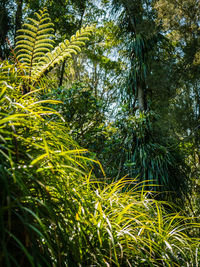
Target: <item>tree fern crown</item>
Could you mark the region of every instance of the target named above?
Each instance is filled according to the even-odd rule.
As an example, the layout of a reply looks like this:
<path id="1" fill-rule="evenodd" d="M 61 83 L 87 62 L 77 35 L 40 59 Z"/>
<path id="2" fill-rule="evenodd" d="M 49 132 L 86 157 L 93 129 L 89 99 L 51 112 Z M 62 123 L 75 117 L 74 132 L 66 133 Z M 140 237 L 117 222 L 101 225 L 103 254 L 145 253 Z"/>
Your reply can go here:
<path id="1" fill-rule="evenodd" d="M 84 45 L 89 36 L 93 30 L 93 27 L 88 26 L 76 32 L 76 34 L 71 37 L 70 40 L 65 40 L 58 45 L 57 47 L 53 47 L 54 40 L 53 31 L 53 24 L 45 8 L 37 13 L 35 13 L 35 19 L 31 18 L 28 19 L 29 23 L 25 23 L 22 29 L 18 31 L 19 35 L 17 37 L 16 47 L 15 49 L 16 53 L 16 57 L 19 64 L 23 64 L 23 70 L 25 67 L 26 73 L 26 79 L 28 78 L 29 83 L 33 84 L 40 80 L 41 77 L 57 64 L 58 64 L 67 58 L 72 56 L 72 54 L 76 54 L 81 51 L 80 46 Z"/>

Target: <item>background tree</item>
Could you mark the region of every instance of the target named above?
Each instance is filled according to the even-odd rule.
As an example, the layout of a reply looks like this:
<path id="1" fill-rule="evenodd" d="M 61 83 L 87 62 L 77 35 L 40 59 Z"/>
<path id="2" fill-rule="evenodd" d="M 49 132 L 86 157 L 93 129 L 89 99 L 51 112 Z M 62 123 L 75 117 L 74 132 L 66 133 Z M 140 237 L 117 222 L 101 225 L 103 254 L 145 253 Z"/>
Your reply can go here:
<path id="1" fill-rule="evenodd" d="M 2 59 L 2 60 L 8 57 L 9 53 L 9 49 L 8 44 L 6 39 L 8 38 L 9 33 L 13 28 L 11 16 L 10 3 L 10 1 L 8 0 L 4 0 L 0 2 L 0 59 Z"/>
<path id="2" fill-rule="evenodd" d="M 199 165 L 200 159 L 199 154 L 200 126 L 200 101 L 199 74 L 200 70 L 199 53 L 199 27 L 200 5 L 198 1 L 164 1 L 159 1 L 155 2 L 155 8 L 157 12 L 157 23 L 161 26 L 173 48 L 173 56 L 175 60 L 173 64 L 173 74 L 171 74 L 173 87 L 174 87 L 174 98 L 170 105 L 168 115 L 168 120 L 171 121 L 171 134 L 176 136 L 180 140 L 181 146 L 189 148 L 183 152 L 189 151 L 187 155 L 192 171 L 190 174 L 194 183 L 193 188 L 196 188 L 196 192 L 193 192 L 194 199 L 198 200 L 199 188 Z"/>

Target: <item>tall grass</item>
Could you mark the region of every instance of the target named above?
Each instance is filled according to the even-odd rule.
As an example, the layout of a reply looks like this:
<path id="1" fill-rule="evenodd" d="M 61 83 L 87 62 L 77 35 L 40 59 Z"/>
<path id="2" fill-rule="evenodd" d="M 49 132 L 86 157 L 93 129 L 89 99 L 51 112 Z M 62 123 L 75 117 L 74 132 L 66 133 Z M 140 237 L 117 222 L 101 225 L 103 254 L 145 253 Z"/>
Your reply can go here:
<path id="1" fill-rule="evenodd" d="M 199 258 L 199 239 L 190 237 L 190 230 L 200 226 L 189 218 L 184 217 L 168 204 L 148 198 L 144 188 L 141 192 L 135 191 L 133 185 L 131 190 L 126 190 L 128 181 L 124 179 L 109 185 L 96 181 L 92 173 L 92 162 L 87 151 L 79 147 L 70 137 L 66 129 L 62 124 L 62 119 L 55 121 L 51 120 L 51 116 L 55 115 L 55 111 L 43 106 L 43 102 L 36 99 L 37 92 L 25 95 L 20 94 L 20 83 L 13 82 L 9 84 L 5 82 L 1 83 L 0 104 L 0 193 L 0 231 L 1 235 L 0 244 L 0 266 L 119 266 L 198 266 Z"/>

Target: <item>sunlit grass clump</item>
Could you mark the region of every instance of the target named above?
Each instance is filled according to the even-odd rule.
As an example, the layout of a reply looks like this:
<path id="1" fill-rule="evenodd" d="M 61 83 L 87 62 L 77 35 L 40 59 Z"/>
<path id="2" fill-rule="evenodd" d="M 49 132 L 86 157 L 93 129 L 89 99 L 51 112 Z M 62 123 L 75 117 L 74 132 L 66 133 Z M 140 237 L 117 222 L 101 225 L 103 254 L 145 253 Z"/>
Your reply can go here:
<path id="1" fill-rule="evenodd" d="M 148 198 L 144 188 L 142 192 L 135 189 L 127 190 L 127 184 L 131 181 L 122 180 L 109 185 L 96 181 L 92 173 L 92 164 L 97 163 L 89 159 L 89 155 L 86 150 L 80 148 L 70 137 L 67 130 L 62 124 L 62 120 L 52 121 L 52 114 L 55 118 L 55 111 L 44 106 L 44 102 L 37 100 L 34 92 L 22 96 L 19 91 L 20 85 L 15 83 L 8 85 L 5 81 L 1 84 L 0 103 L 0 153 L 0 186 L 1 190 L 0 199 L 1 203 L 0 210 L 0 266 L 118 266 L 198 266 L 199 256 L 199 240 L 190 237 L 190 229 L 200 226 L 190 219 L 182 216 L 173 209 L 169 204 L 156 201 Z"/>

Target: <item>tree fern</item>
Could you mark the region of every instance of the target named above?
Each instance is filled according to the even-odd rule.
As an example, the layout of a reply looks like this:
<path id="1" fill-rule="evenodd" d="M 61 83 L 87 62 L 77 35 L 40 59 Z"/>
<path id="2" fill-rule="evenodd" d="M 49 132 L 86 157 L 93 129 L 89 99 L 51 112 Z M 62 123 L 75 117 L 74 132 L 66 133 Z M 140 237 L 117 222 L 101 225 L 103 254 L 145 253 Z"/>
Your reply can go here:
<path id="1" fill-rule="evenodd" d="M 25 23 L 22 29 L 18 31 L 17 41 L 15 50 L 18 63 L 23 64 L 23 67 L 26 71 L 25 79 L 28 80 L 29 85 L 32 84 L 32 85 L 39 81 L 41 77 L 49 71 L 53 67 L 74 54 L 81 51 L 80 46 L 84 45 L 86 40 L 88 40 L 88 36 L 92 33 L 93 27 L 88 26 L 76 32 L 76 34 L 72 36 L 70 40 L 65 40 L 53 49 L 53 24 L 48 14 L 46 9 L 44 9 L 35 14 L 36 19 L 29 18 L 29 23 Z"/>

